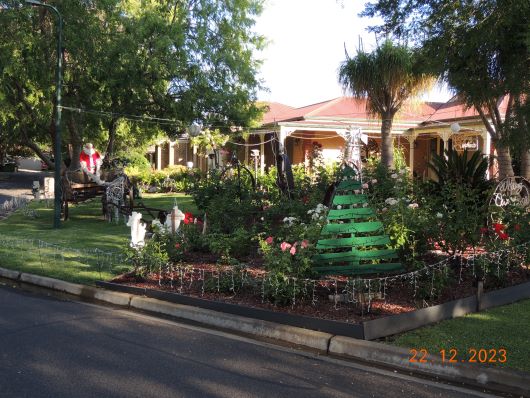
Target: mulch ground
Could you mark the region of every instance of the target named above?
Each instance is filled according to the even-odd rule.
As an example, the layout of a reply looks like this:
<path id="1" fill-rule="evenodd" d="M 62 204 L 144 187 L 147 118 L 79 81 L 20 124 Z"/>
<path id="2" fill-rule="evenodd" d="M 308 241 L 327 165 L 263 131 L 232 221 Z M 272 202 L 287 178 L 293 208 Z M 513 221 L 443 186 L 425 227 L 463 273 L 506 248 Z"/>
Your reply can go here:
<path id="1" fill-rule="evenodd" d="M 450 283 L 433 297 L 428 297 L 433 290 L 429 282 L 425 283 L 423 292 L 417 288 L 415 294 L 413 280 L 400 280 L 386 286 L 380 286 L 371 292 L 370 299 L 368 294 L 356 294 L 352 303 L 352 295 L 346 296 L 340 294 L 345 283 L 346 278 L 328 279 L 315 284 L 300 282 L 299 287 L 307 292 L 305 299 L 288 297 L 283 303 L 274 303 L 261 293 L 260 289 L 247 284 L 240 288 L 237 283 L 230 285 L 230 268 L 217 265 L 212 261 L 215 257 L 194 255 L 193 261 L 185 263 L 194 269 L 187 272 L 160 275 L 155 273 L 140 277 L 131 273 L 117 277 L 111 282 L 142 288 L 167 291 L 204 299 L 257 308 L 350 323 L 356 323 L 381 317 L 413 311 L 417 309 L 439 304 L 476 294 L 476 278 L 464 271 L 460 279 L 460 270 L 458 264 L 454 264 L 449 271 Z M 485 292 L 522 283 L 530 280 L 530 268 L 525 266 L 510 270 L 502 281 L 492 278 L 486 279 L 484 283 Z M 250 280 L 259 278 L 265 273 L 260 260 L 246 264 L 245 271 Z M 219 285 L 215 276 L 219 270 L 221 275 Z M 203 281 L 203 275 L 210 275 L 209 281 Z M 338 296 L 339 302 L 333 298 Z"/>

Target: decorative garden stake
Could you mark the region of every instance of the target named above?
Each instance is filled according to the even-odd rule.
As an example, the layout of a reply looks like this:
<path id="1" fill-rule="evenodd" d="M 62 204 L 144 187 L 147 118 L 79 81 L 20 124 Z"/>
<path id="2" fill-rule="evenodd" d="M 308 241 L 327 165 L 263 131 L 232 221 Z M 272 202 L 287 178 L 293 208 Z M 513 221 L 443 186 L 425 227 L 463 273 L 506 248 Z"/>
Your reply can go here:
<path id="1" fill-rule="evenodd" d="M 131 247 L 136 248 L 142 248 L 145 244 L 146 225 L 141 222 L 142 214 L 137 212 L 132 212 L 132 213 L 128 220 L 127 224 L 131 229 Z"/>
<path id="2" fill-rule="evenodd" d="M 174 234 L 179 228 L 181 223 L 185 218 L 185 214 L 177 207 L 179 206 L 174 206 L 174 207 L 170 215 L 166 220 L 165 224 L 166 228 L 172 232 Z"/>

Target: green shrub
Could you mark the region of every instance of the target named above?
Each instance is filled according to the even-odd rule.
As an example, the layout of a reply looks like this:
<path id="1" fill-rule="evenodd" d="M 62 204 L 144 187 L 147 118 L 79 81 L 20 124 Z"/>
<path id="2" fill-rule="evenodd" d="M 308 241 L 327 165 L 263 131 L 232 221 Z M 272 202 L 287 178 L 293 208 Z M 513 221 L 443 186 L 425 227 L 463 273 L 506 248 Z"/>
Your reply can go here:
<path id="1" fill-rule="evenodd" d="M 133 151 L 122 152 L 118 153 L 116 157 L 123 160 L 126 165 L 125 172 L 129 175 L 136 175 L 144 173 L 147 173 L 151 171 L 151 166 L 148 160 L 145 156 L 143 152 L 136 151 L 132 150 Z"/>
<path id="2" fill-rule="evenodd" d="M 256 252 L 257 245 L 253 238 L 253 234 L 244 228 L 240 227 L 234 230 L 231 234 L 213 233 L 207 235 L 208 245 L 210 251 L 219 256 L 221 261 L 225 263 L 234 263 L 234 260 L 241 260 Z"/>
<path id="3" fill-rule="evenodd" d="M 486 174 L 488 167 L 488 159 L 484 157 L 480 151 L 475 151 L 471 157 L 466 149 L 461 153 L 453 149 L 454 150 L 446 150 L 443 156 L 434 154 L 432 162 L 427 165 L 435 172 L 437 179 L 435 183 L 438 187 L 442 187 L 447 183 L 463 185 L 478 192 L 483 194 L 485 199 L 488 195 L 492 185 L 492 182 L 486 178 Z"/>

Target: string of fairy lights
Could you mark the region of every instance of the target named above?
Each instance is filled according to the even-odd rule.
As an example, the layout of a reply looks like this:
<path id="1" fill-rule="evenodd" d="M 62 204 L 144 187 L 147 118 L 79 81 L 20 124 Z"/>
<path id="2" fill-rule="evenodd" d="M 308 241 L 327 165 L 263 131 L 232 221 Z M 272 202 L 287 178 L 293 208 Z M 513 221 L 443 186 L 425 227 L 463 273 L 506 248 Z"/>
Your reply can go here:
<path id="1" fill-rule="evenodd" d="M 162 263 L 156 258 L 152 259 L 153 269 L 157 269 L 158 281 L 159 286 L 167 285 L 178 293 L 204 295 L 208 293 L 227 294 L 234 296 L 241 292 L 249 290 L 260 297 L 262 303 L 273 302 L 280 296 L 293 307 L 298 303 L 305 302 L 316 305 L 324 290 L 331 297 L 335 308 L 341 303 L 360 306 L 363 311 L 370 312 L 373 299 L 387 300 L 389 288 L 409 286 L 415 300 L 420 286 L 433 297 L 437 292 L 437 278 L 446 278 L 452 268 L 459 284 L 463 282 L 463 272 L 468 272 L 474 278 L 488 274 L 499 277 L 511 267 L 524 265 L 530 253 L 530 241 L 515 246 L 504 248 L 491 252 L 472 254 L 466 257 L 454 255 L 432 264 L 401 274 L 369 278 L 353 277 L 313 279 L 309 278 L 281 277 L 263 270 L 254 270 L 242 267 L 225 266 L 208 269 L 187 264 Z M 108 251 L 97 248 L 79 248 L 67 247 L 37 239 L 22 239 L 0 238 L 0 249 L 25 261 L 37 260 L 41 266 L 50 263 L 57 267 L 75 266 L 80 272 L 92 269 L 100 273 L 104 271 L 114 274 L 131 268 L 134 264 L 126 253 L 115 251 Z"/>

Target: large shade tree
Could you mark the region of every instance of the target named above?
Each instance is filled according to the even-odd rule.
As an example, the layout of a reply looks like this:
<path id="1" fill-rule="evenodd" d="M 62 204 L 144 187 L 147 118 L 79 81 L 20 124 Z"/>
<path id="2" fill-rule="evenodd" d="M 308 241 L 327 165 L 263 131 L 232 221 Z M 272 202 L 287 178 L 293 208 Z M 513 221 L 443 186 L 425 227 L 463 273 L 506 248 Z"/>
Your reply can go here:
<path id="1" fill-rule="evenodd" d="M 431 75 L 425 73 L 419 54 L 404 45 L 394 44 L 391 40 L 386 40 L 372 52 L 367 52 L 361 47 L 357 49 L 357 54 L 352 58 L 346 54 L 347 58 L 341 65 L 339 71 L 339 80 L 345 90 L 350 92 L 355 98 L 366 98 L 368 111 L 382 120 L 381 131 L 382 144 L 381 151 L 382 163 L 389 169 L 393 168 L 393 142 L 391 133 L 394 118 L 407 100 L 432 86 L 434 80 Z"/>
<path id="2" fill-rule="evenodd" d="M 385 36 L 391 34 L 399 38 L 422 46 L 434 72 L 445 79 L 467 105 L 477 110 L 496 148 L 499 165 L 499 178 L 513 175 L 512 158 L 513 154 L 520 159 L 521 174 L 530 178 L 530 142 L 528 128 L 530 81 L 530 43 L 528 39 L 530 32 L 530 2 L 517 0 L 456 1 L 448 0 L 379 0 L 368 3 L 363 15 L 382 17 L 383 24 L 372 29 Z"/>
<path id="3" fill-rule="evenodd" d="M 109 153 L 131 146 L 137 147 L 159 133 L 172 134 L 182 132 L 193 121 L 228 129 L 233 125 L 246 126 L 260 112 L 254 104 L 260 83 L 257 79 L 259 63 L 254 57 L 255 49 L 263 47 L 263 38 L 251 29 L 262 8 L 262 0 L 144 0 L 50 0 L 46 2 L 57 7 L 64 18 L 63 85 L 63 153 L 68 150 L 74 167 L 83 141 L 90 140 Z M 54 74 L 56 54 L 55 17 L 43 7 L 30 7 L 21 0 L 0 0 L 0 119 L 4 129 L 9 128 L 13 142 L 30 148 L 52 166 L 43 149 L 52 145 L 54 132 L 55 96 Z"/>

